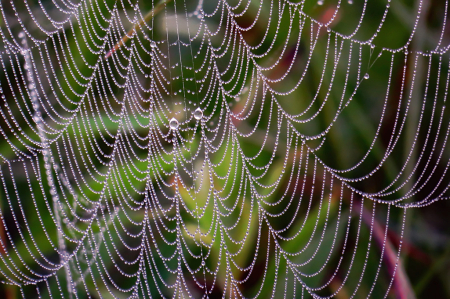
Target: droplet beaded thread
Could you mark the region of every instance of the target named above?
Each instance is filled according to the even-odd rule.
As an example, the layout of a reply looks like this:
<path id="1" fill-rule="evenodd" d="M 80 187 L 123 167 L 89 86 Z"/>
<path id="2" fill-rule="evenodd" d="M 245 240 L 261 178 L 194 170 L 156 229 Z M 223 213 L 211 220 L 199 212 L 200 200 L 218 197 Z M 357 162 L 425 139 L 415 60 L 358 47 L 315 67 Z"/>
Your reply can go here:
<path id="1" fill-rule="evenodd" d="M 431 47 L 418 48 L 417 31 L 426 27 L 426 4 L 418 0 L 413 25 L 400 46 L 387 46 L 382 34 L 389 34 L 388 20 L 393 14 L 390 0 L 373 10 L 370 1 L 357 0 L 269 1 L 113 1 L 109 0 L 39 1 L 32 8 L 28 2 L 2 1 L 1 61 L 0 234 L 0 273 L 2 284 L 26 298 L 192 298 L 314 298 L 387 296 L 395 286 L 401 248 L 388 242 L 387 233 L 395 224 L 401 238 L 408 209 L 427 205 L 448 198 L 450 157 L 447 144 L 450 125 L 445 105 L 450 78 L 446 27 L 448 0 L 442 6 L 439 33 L 428 36 Z M 370 128 L 356 132 L 364 150 L 357 150 L 349 138 L 333 148 L 333 141 L 364 127 Z M 368 16 L 369 12 L 383 11 L 377 18 Z M 367 18 L 380 24 L 366 24 Z"/>

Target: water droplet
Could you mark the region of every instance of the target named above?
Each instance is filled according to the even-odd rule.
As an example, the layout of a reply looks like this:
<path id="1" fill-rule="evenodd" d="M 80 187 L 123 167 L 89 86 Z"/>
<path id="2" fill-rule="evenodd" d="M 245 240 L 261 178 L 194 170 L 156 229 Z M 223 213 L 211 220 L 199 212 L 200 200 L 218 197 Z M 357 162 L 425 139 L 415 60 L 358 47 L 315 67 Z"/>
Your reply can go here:
<path id="1" fill-rule="evenodd" d="M 323 0 L 318 0 L 317 3 L 317 5 L 321 6 L 321 4 L 322 6 L 324 2 L 323 1 Z"/>
<path id="2" fill-rule="evenodd" d="M 353 0 L 348 0 L 348 4 L 351 4 L 349 5 L 353 4 Z"/>
<path id="3" fill-rule="evenodd" d="M 364 76 L 364 80 L 365 78 L 366 80 L 370 78 L 369 74 L 367 72 Z"/>
<path id="4" fill-rule="evenodd" d="M 18 35 L 19 38 L 24 38 L 25 36 L 25 34 L 22 30 Z"/>
<path id="5" fill-rule="evenodd" d="M 201 109 L 199 108 L 197 108 L 194 112 L 194 118 L 197 120 L 201 120 L 202 116 L 203 118 L 203 113 Z"/>
<path id="6" fill-rule="evenodd" d="M 150 45 L 152 49 L 153 48 L 156 48 L 157 46 L 156 42 L 155 41 L 151 41 Z"/>
<path id="7" fill-rule="evenodd" d="M 170 129 L 175 130 L 177 130 L 179 125 L 178 120 L 174 118 L 172 118 L 169 122 Z"/>

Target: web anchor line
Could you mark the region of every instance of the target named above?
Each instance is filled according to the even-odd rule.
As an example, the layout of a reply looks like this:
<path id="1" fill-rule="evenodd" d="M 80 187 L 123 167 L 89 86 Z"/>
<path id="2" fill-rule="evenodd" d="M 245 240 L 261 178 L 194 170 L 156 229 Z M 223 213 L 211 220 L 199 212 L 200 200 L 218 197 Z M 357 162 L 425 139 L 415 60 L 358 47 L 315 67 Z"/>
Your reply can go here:
<path id="1" fill-rule="evenodd" d="M 72 276 L 68 258 L 69 254 L 67 250 L 63 234 L 63 227 L 60 212 L 62 208 L 58 193 L 52 172 L 52 167 L 58 177 L 63 178 L 59 165 L 55 162 L 51 152 L 50 144 L 47 138 L 44 128 L 43 116 L 41 112 L 36 85 L 33 75 L 33 66 L 30 55 L 31 55 L 28 45 L 25 33 L 21 31 L 18 36 L 24 49 L 22 53 L 25 61 L 24 66 L 30 99 L 33 110 L 34 110 L 33 119 L 36 125 L 43 150 L 44 167 L 50 194 L 52 199 L 54 217 L 56 221 L 58 246 L 59 250 L 60 263 L 64 265 L 68 292 L 71 299 L 74 292 Z M 63 180 L 64 187 L 68 188 L 68 184 L 66 180 Z"/>

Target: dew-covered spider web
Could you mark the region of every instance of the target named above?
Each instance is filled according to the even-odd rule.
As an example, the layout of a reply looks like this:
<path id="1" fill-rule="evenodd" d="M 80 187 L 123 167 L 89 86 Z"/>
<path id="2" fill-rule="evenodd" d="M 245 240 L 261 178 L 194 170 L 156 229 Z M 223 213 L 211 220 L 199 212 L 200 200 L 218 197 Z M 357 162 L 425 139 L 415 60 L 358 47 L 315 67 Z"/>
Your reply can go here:
<path id="1" fill-rule="evenodd" d="M 358 0 L 165 0 L 7 0 L 0 2 L 0 94 L 1 98 L 0 145 L 0 272 L 2 287 L 22 298 L 387 298 L 408 283 L 401 266 L 402 238 L 409 208 L 425 206 L 449 197 L 449 112 L 445 108 L 449 85 L 449 46 L 448 1 Z M 400 242 L 390 242 L 388 231 L 396 231 Z"/>

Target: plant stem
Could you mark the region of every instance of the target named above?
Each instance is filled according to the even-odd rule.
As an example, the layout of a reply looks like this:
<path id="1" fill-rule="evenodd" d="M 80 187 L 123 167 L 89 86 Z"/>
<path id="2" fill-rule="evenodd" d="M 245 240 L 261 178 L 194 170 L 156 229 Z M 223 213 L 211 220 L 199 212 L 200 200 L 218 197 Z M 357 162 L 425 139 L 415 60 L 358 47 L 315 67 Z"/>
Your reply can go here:
<path id="1" fill-rule="evenodd" d="M 142 20 L 131 29 L 114 47 L 105 55 L 105 59 L 107 59 L 115 52 L 126 42 L 132 37 L 134 32 L 138 32 L 142 27 L 142 25 L 148 22 L 157 14 L 169 3 L 173 1 L 174 0 L 164 0 L 164 1 L 155 6 L 151 11 L 146 14 L 143 20 Z"/>

